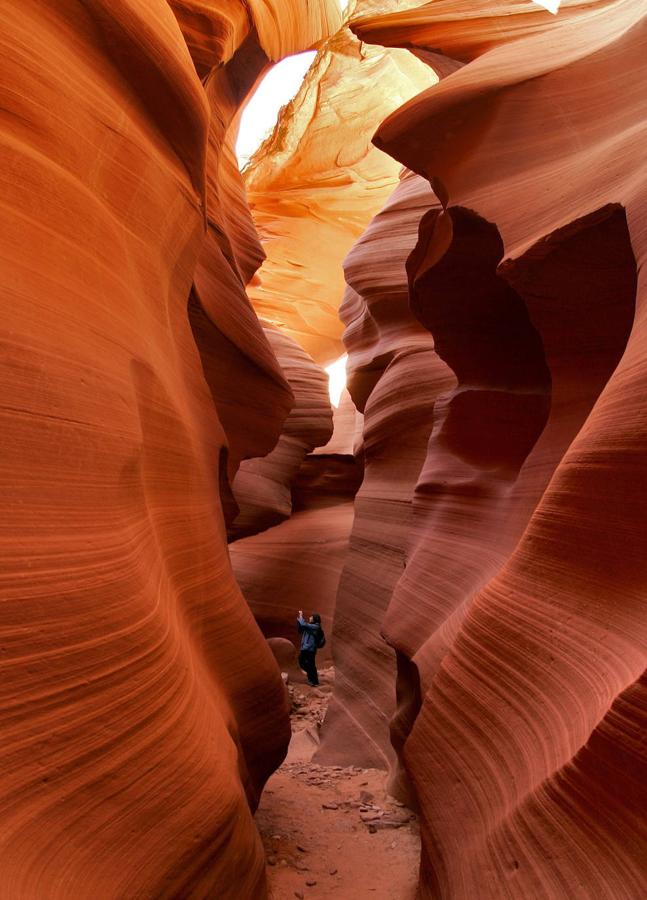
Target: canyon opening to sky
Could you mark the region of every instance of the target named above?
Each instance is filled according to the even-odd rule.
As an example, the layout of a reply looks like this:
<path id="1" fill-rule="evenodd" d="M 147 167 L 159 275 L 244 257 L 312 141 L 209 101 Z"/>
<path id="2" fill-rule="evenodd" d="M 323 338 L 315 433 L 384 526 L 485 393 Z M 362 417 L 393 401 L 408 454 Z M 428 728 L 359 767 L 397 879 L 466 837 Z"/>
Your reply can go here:
<path id="1" fill-rule="evenodd" d="M 1 313 L 0 552 L 0 896 L 5 900 L 208 900 L 637 900 L 647 895 L 646 750 L 647 256 L 647 2 L 641 0 L 29 0 L 0 0 Z"/>

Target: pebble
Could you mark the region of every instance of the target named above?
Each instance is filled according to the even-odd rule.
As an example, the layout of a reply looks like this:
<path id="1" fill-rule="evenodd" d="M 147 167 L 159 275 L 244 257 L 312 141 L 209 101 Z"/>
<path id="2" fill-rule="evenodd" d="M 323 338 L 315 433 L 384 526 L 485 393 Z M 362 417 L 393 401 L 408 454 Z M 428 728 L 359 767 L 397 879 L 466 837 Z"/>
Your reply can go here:
<path id="1" fill-rule="evenodd" d="M 306 848 L 302 846 L 297 844 L 296 847 L 297 850 L 303 853 L 305 853 L 307 852 Z"/>
<path id="2" fill-rule="evenodd" d="M 316 880 L 308 880 L 307 882 L 306 880 L 306 885 L 310 887 L 314 886 L 318 883 L 317 882 Z"/>
<path id="3" fill-rule="evenodd" d="M 328 873 L 332 876 L 334 876 L 339 871 L 335 868 L 331 868 Z"/>
<path id="4" fill-rule="evenodd" d="M 275 866 L 277 862 L 276 858 L 272 856 L 268 856 L 267 861 L 268 865 L 273 866 Z"/>
<path id="5" fill-rule="evenodd" d="M 365 822 L 372 822 L 381 818 L 385 814 L 381 811 L 372 810 L 364 812 L 360 812 L 360 818 Z"/>
<path id="6" fill-rule="evenodd" d="M 328 803 L 324 803 L 322 804 L 322 808 L 328 810 L 336 810 L 339 808 L 337 803 L 334 803 L 330 802 Z"/>
<path id="7" fill-rule="evenodd" d="M 300 900 L 304 900 L 304 896 L 303 892 L 299 891 L 294 891 L 294 896 Z"/>

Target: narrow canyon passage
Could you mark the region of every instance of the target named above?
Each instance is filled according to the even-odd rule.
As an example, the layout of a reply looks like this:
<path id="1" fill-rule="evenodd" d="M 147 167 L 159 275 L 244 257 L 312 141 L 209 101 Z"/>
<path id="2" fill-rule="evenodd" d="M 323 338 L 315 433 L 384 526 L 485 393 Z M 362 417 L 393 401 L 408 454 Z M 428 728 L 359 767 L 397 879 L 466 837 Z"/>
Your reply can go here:
<path id="1" fill-rule="evenodd" d="M 256 818 L 266 853 L 269 891 L 273 900 L 291 900 L 295 897 L 355 897 L 359 899 L 411 900 L 415 895 L 420 852 L 416 815 L 385 792 L 386 773 L 382 770 L 351 766 L 328 766 L 314 763 L 311 758 L 317 745 L 318 725 L 323 720 L 332 689 L 333 667 L 321 670 L 321 688 L 314 690 L 304 684 L 305 678 L 295 674 L 289 685 L 292 708 L 293 736 L 286 760 L 268 782 Z"/>
<path id="2" fill-rule="evenodd" d="M 647 554 L 647 168 L 647 0 L 0 0 L 0 834 L 0 899 L 11 900 L 634 900 L 647 896 Z M 295 77 L 275 104 L 280 71 Z"/>

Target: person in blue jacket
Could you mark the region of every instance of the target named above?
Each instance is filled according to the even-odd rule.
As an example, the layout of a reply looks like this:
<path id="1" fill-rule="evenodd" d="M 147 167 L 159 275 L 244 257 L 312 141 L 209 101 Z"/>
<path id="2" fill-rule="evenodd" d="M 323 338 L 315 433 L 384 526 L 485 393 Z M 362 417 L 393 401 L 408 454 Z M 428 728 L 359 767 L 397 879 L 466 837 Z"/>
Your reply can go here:
<path id="1" fill-rule="evenodd" d="M 324 634 L 321 625 L 321 616 L 314 612 L 307 623 L 303 617 L 303 611 L 299 610 L 297 621 L 298 630 L 301 635 L 301 644 L 299 658 L 299 666 L 306 673 L 310 686 L 318 686 L 319 682 L 316 664 L 316 655 L 317 649 L 322 647 L 325 642 Z"/>

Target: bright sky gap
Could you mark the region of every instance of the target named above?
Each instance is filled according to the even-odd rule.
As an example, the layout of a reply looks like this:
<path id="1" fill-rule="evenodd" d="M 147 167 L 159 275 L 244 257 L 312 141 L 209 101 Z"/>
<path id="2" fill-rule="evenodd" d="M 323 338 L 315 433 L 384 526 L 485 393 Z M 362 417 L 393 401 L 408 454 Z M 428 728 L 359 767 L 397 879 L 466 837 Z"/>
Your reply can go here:
<path id="1" fill-rule="evenodd" d="M 313 50 L 283 59 L 272 68 L 261 82 L 242 114 L 239 133 L 236 145 L 236 153 L 241 171 L 251 157 L 275 126 L 280 108 L 294 98 L 316 54 Z M 533 0 L 553 14 L 558 12 L 561 0 Z M 346 10 L 349 0 L 338 0 L 342 11 Z"/>
<path id="2" fill-rule="evenodd" d="M 348 358 L 346 354 L 325 368 L 328 375 L 329 383 L 329 393 L 331 402 L 334 407 L 338 407 L 342 393 L 346 386 L 346 364 Z"/>
<path id="3" fill-rule="evenodd" d="M 275 126 L 280 109 L 293 99 L 300 87 L 316 55 L 314 50 L 291 56 L 282 60 L 271 69 L 262 81 L 242 114 L 236 149 L 239 166 L 242 170 L 251 157 Z M 346 368 L 347 356 L 345 355 L 325 368 L 329 379 L 329 391 L 332 404 L 337 407 L 346 384 Z M 533 0 L 553 14 L 558 12 L 561 0 Z M 341 10 L 345 11 L 350 0 L 339 0 Z"/>
<path id="4" fill-rule="evenodd" d="M 314 50 L 284 58 L 272 68 L 261 82 L 242 114 L 236 148 L 239 168 L 243 168 L 264 139 L 270 134 L 276 123 L 280 108 L 288 103 L 296 94 L 316 54 Z"/>

